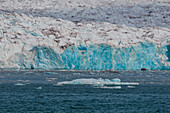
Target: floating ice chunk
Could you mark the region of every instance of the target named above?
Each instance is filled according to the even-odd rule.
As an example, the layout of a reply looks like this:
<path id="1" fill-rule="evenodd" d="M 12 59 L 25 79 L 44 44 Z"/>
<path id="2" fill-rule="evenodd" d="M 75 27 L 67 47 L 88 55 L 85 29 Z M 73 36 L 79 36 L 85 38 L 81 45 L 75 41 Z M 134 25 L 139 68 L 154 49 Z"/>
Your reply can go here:
<path id="1" fill-rule="evenodd" d="M 99 78 L 99 79 L 90 78 L 86 79 L 88 78 L 84 78 L 80 79 L 76 79 L 71 81 L 58 82 L 57 85 L 71 84 L 72 85 L 90 85 L 97 86 L 112 85 L 139 85 L 139 83 L 133 83 L 125 82 L 121 82 L 121 80 L 117 78 L 113 79 L 112 80 Z"/>
<path id="2" fill-rule="evenodd" d="M 25 84 L 30 84 L 30 81 L 28 80 L 17 80 L 17 82 L 21 82 L 16 84 L 17 85 L 21 85 L 22 84 L 27 85 Z"/>
<path id="3" fill-rule="evenodd" d="M 105 82 L 112 82 L 108 79 L 104 79 Z"/>
<path id="4" fill-rule="evenodd" d="M 73 75 L 80 75 L 80 73 L 73 73 Z"/>
<path id="5" fill-rule="evenodd" d="M 31 82 L 29 80 L 25 80 L 25 82 Z"/>
<path id="6" fill-rule="evenodd" d="M 113 89 L 121 89 L 121 86 L 114 86 Z"/>
<path id="7" fill-rule="evenodd" d="M 25 72 L 24 75 L 27 74 L 31 74 L 35 72 Z"/>
<path id="8" fill-rule="evenodd" d="M 31 82 L 28 80 L 16 80 L 19 82 Z"/>
<path id="9" fill-rule="evenodd" d="M 17 83 L 13 85 L 19 86 L 22 86 L 26 84 L 21 83 Z"/>
<path id="10" fill-rule="evenodd" d="M 24 80 L 16 80 L 19 82 L 24 82 Z"/>
<path id="11" fill-rule="evenodd" d="M 45 78 L 48 80 L 52 81 L 57 80 L 57 78 Z"/>
<path id="12" fill-rule="evenodd" d="M 89 73 L 92 75 L 96 74 L 97 73 L 91 72 Z"/>
<path id="13" fill-rule="evenodd" d="M 135 88 L 135 86 L 126 86 L 129 88 Z"/>
<path id="14" fill-rule="evenodd" d="M 44 74 L 54 74 L 54 75 L 59 73 L 51 72 L 47 72 Z"/>
<path id="15" fill-rule="evenodd" d="M 121 80 L 117 78 L 113 79 L 112 78 L 111 82 L 121 82 Z"/>
<path id="16" fill-rule="evenodd" d="M 35 88 L 39 90 L 43 88 L 41 87 L 37 87 L 38 88 Z"/>
<path id="17" fill-rule="evenodd" d="M 109 86 L 104 86 L 100 87 L 95 87 L 97 88 L 110 89 L 121 89 L 121 86 L 107 87 Z"/>

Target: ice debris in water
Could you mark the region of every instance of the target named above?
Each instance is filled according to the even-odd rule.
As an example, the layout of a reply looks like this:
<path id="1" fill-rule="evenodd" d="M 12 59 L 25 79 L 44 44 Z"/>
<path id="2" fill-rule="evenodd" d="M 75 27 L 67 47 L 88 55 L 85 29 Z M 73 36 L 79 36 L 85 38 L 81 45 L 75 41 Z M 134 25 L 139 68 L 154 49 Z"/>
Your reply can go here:
<path id="1" fill-rule="evenodd" d="M 53 72 L 47 72 L 44 74 L 51 74 L 55 75 L 59 73 Z"/>
<path id="2" fill-rule="evenodd" d="M 38 88 L 35 88 L 39 90 L 43 88 L 41 87 L 37 87 Z"/>
<path id="3" fill-rule="evenodd" d="M 109 89 L 121 89 L 123 87 L 119 86 L 110 87 L 106 86 L 102 86 L 100 87 L 96 87 L 96 88 Z"/>
<path id="4" fill-rule="evenodd" d="M 22 86 L 26 84 L 21 83 L 17 83 L 13 85 L 19 86 Z"/>
<path id="5" fill-rule="evenodd" d="M 129 88 L 135 88 L 135 86 L 126 86 Z"/>
<path id="6" fill-rule="evenodd" d="M 80 75 L 82 73 L 73 73 L 73 75 Z"/>
<path id="7" fill-rule="evenodd" d="M 58 82 L 57 85 L 62 85 L 66 84 L 75 85 L 88 85 L 101 86 L 101 87 L 105 85 L 139 85 L 139 83 L 133 83 L 125 82 L 121 82 L 121 80 L 117 78 L 109 80 L 110 79 L 106 79 L 98 78 L 100 79 L 88 78 L 83 78 L 81 79 L 77 79 L 70 81 Z"/>
<path id="8" fill-rule="evenodd" d="M 30 81 L 28 80 L 17 80 L 17 83 L 13 84 L 17 86 L 21 86 L 25 85 L 30 84 Z"/>

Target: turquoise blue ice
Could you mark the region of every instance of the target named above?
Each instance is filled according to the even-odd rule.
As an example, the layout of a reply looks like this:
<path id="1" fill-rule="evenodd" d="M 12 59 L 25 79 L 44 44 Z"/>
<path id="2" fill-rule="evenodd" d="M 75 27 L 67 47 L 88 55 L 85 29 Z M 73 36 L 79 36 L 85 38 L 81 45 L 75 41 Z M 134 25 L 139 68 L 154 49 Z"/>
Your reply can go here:
<path id="1" fill-rule="evenodd" d="M 30 63 L 32 69 L 69 69 L 88 70 L 111 70 L 109 69 L 118 70 L 138 70 L 142 68 L 144 68 L 154 70 L 156 69 L 161 70 L 169 70 L 170 66 L 165 63 L 169 63 L 170 59 L 170 45 L 166 45 L 159 48 L 156 47 L 156 44 L 151 43 L 147 42 L 144 42 L 137 45 L 126 48 L 122 48 L 112 47 L 106 44 L 92 45 L 86 45 L 74 46 L 74 45 L 67 48 L 64 52 L 60 54 L 48 47 L 41 47 L 43 46 L 34 47 L 31 51 L 35 52 L 35 54 L 32 65 Z M 163 58 L 159 56 L 161 55 L 166 56 L 168 59 L 165 61 L 163 61 Z M 20 64 L 23 68 L 28 68 L 27 65 L 22 65 L 21 61 Z"/>

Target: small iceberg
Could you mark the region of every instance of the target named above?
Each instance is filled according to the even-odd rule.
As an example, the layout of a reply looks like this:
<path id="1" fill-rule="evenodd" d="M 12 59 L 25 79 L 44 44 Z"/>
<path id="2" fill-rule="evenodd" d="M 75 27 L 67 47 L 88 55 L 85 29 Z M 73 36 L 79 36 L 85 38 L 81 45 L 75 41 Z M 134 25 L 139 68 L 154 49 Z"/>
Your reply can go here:
<path id="1" fill-rule="evenodd" d="M 116 86 L 114 87 L 112 88 L 114 89 L 121 89 L 121 86 Z"/>
<path id="2" fill-rule="evenodd" d="M 71 81 L 58 82 L 57 85 L 62 85 L 66 84 L 75 85 L 90 85 L 103 87 L 103 86 L 118 85 L 129 85 L 127 86 L 132 85 L 132 86 L 135 85 L 139 85 L 139 83 L 133 83 L 125 82 L 121 82 L 121 80 L 117 78 L 109 80 L 110 79 L 106 79 L 98 78 L 100 79 L 88 78 L 84 78 L 80 79 L 76 79 Z"/>
<path id="3" fill-rule="evenodd" d="M 82 73 L 73 73 L 73 75 L 80 75 Z"/>
<path id="4" fill-rule="evenodd" d="M 135 88 L 135 86 L 126 86 L 129 88 Z"/>
<path id="5" fill-rule="evenodd" d="M 30 74 L 35 73 L 31 71 L 29 72 L 22 73 L 25 75 L 26 74 Z"/>
<path id="6" fill-rule="evenodd" d="M 30 81 L 28 80 L 17 80 L 18 84 L 17 82 L 16 85 L 19 85 L 24 84 L 22 85 L 30 84 Z"/>
<path id="7" fill-rule="evenodd" d="M 95 75 L 97 73 L 92 72 L 88 73 L 91 75 Z"/>
<path id="8" fill-rule="evenodd" d="M 53 81 L 57 80 L 57 78 L 46 78 L 46 80 L 50 82 Z"/>
<path id="9" fill-rule="evenodd" d="M 53 72 L 45 72 L 45 74 L 51 74 L 55 75 L 59 73 Z"/>
<path id="10" fill-rule="evenodd" d="M 43 87 L 38 87 L 35 89 L 41 90 L 42 88 Z"/>
<path id="11" fill-rule="evenodd" d="M 17 83 L 13 85 L 19 86 L 22 86 L 26 84 L 21 83 Z"/>
<path id="12" fill-rule="evenodd" d="M 96 88 L 109 89 L 121 89 L 121 86 L 107 87 L 109 86 L 104 86 L 100 87 L 96 87 Z"/>

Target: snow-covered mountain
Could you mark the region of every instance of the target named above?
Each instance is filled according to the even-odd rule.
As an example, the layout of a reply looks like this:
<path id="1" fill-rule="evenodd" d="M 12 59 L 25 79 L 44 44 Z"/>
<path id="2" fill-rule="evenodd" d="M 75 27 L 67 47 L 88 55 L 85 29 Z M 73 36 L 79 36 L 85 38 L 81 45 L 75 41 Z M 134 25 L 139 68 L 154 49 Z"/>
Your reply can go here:
<path id="1" fill-rule="evenodd" d="M 170 69 L 170 4 L 169 0 L 82 0 L 15 0 L 0 0 L 0 68 L 10 68 L 33 69 L 94 69 L 107 70 L 111 69 L 116 70 L 137 70 L 142 68 L 151 69 Z"/>

